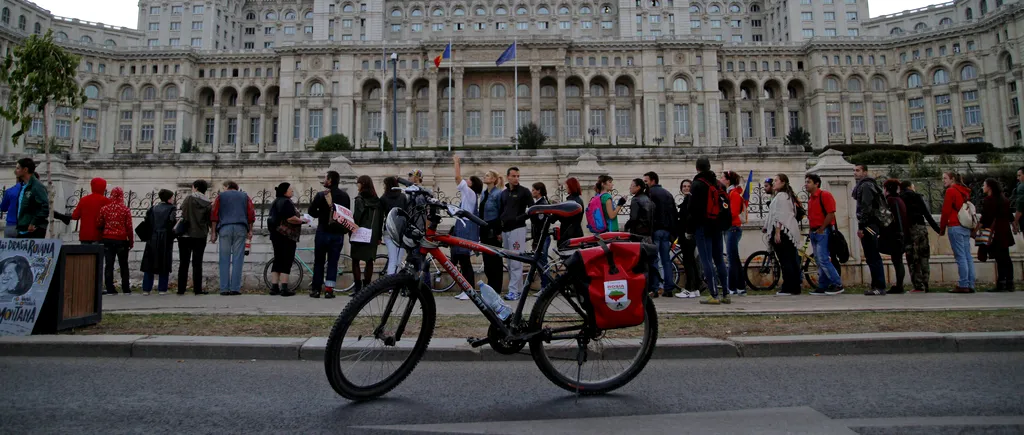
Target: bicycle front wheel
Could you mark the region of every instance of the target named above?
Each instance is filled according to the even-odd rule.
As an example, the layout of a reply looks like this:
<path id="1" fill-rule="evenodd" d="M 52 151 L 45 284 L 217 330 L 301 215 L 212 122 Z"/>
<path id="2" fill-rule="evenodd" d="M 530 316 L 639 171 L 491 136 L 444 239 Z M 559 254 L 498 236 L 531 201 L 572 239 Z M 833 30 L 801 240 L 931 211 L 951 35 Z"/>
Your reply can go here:
<path id="1" fill-rule="evenodd" d="M 771 252 L 767 251 L 756 251 L 747 258 L 744 269 L 747 283 L 752 290 L 769 291 L 775 289 L 780 279 L 780 267 Z"/>
<path id="2" fill-rule="evenodd" d="M 374 261 L 374 275 L 373 280 L 375 281 L 384 277 L 388 275 L 387 271 L 389 264 L 389 257 L 385 254 L 376 254 Z"/>
<path id="3" fill-rule="evenodd" d="M 552 333 L 549 338 L 540 333 L 530 341 L 530 351 L 535 362 L 542 373 L 556 385 L 566 390 L 584 395 L 604 394 L 624 386 L 640 373 L 652 356 L 657 340 L 657 315 L 653 301 L 644 293 L 645 321 L 636 327 L 604 331 L 591 331 L 586 325 L 586 314 L 578 303 L 566 278 L 562 278 L 540 294 L 533 308 L 530 319 L 530 331 L 557 329 L 565 332 Z M 584 355 L 580 355 L 581 341 L 586 343 Z"/>
<path id="4" fill-rule="evenodd" d="M 325 353 L 325 371 L 331 385 L 338 394 L 350 400 L 366 400 L 379 397 L 397 387 L 413 370 L 423 356 L 431 339 L 436 319 L 435 305 L 432 295 L 421 286 L 411 274 L 399 273 L 376 281 L 354 295 L 336 321 L 331 331 Z"/>

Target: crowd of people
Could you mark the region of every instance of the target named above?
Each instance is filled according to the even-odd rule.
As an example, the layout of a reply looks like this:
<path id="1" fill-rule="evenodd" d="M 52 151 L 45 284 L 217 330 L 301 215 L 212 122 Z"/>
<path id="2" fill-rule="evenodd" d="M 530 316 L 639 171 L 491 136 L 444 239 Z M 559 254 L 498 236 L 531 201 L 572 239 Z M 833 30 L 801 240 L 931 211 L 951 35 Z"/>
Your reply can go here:
<path id="1" fill-rule="evenodd" d="M 679 183 L 680 204 L 652 170 L 630 181 L 628 219 L 620 229 L 619 218 L 626 209 L 626 196 L 615 198 L 615 179 L 602 174 L 593 186 L 594 197 L 583 214 L 560 221 L 557 244 L 583 235 L 584 217 L 591 232 L 626 231 L 657 247 L 657 274 L 651 297 L 700 298 L 702 287 L 708 291 L 701 304 L 728 304 L 732 295 L 746 295 L 747 280 L 739 252 L 749 197 L 740 174 L 728 170 L 716 176 L 707 157 L 696 159 L 697 176 Z M 1013 266 L 1009 253 L 1024 210 L 1024 166 L 1017 172 L 1018 184 L 1008 199 L 999 180 L 985 179 L 980 210 L 971 201 L 971 191 L 956 172 L 943 173 L 944 199 L 938 223 L 913 182 L 890 179 L 880 183 L 871 177 L 866 165 L 854 166 L 857 233 L 871 277 L 865 296 L 905 293 L 904 275 L 909 267 L 912 294 L 929 291 L 929 229 L 949 239 L 960 277 L 952 293 L 972 293 L 977 288 L 971 242 L 978 246 L 978 260 L 996 262 L 995 291 L 1014 291 Z M 186 294 L 191 266 L 192 293 L 204 296 L 202 260 L 208 243 L 219 243 L 219 294 L 240 295 L 244 263 L 257 215 L 251 198 L 233 181 L 223 181 L 223 189 L 211 202 L 207 180 L 194 180 L 191 193 L 175 202 L 174 192 L 163 188 L 137 228 L 120 186 L 107 193 L 107 181 L 97 177 L 90 182 L 92 193 L 82 198 L 71 215 L 53 214 L 59 219 L 80 221 L 79 237 L 82 244 L 103 244 L 105 294 L 116 295 L 114 265 L 120 266 L 121 292 L 130 295 L 128 256 L 136 237 L 147 242 L 141 263 L 143 295 L 149 295 L 156 281 L 158 294 L 167 294 L 175 239 L 179 250 L 177 294 Z M 340 256 L 346 235 L 359 228 L 370 228 L 370 241 L 350 243 L 355 291 L 370 283 L 378 245 L 386 245 L 389 274 L 396 273 L 405 251 L 382 230 L 390 210 L 417 205 L 399 189 L 399 178 L 392 176 L 383 179 L 384 193 L 378 196 L 373 178 L 358 176 L 354 201 L 340 186 L 340 174 L 328 170 L 305 215 L 296 208 L 290 183 L 278 184 L 266 221 L 275 259 L 271 267 L 271 295 L 292 296 L 288 281 L 303 225 L 317 219 L 311 297 L 334 298 Z M 811 295 L 836 295 L 844 292 L 839 258 L 849 253 L 844 236 L 838 231 L 835 197 L 815 174 L 805 174 L 806 205 L 799 200 L 787 174 L 778 174 L 763 181 L 768 210 L 761 227 L 780 265 L 782 281 L 777 296 L 800 295 L 803 276 L 800 269 L 803 220 L 807 221 L 807 239 L 816 260 L 818 279 Z M 476 215 L 488 224 L 481 227 L 466 219 L 457 220 L 452 231 L 458 237 L 515 251 L 551 248 L 550 234 L 541 234 L 543 216 L 526 217 L 529 206 L 549 204 L 547 185 L 540 182 L 522 186 L 518 167 L 464 177 L 459 156 L 452 157 L 461 208 Z M 0 209 L 6 212 L 5 238 L 44 238 L 50 213 L 47 191 L 36 175 L 33 159 L 24 158 L 15 165 L 16 183 L 4 192 Z M 525 293 L 522 263 L 509 259 L 507 300 L 517 300 Z M 452 246 L 451 259 L 470 283 L 476 282 L 471 250 Z M 483 260 L 485 281 L 502 283 L 505 271 L 500 257 L 484 255 Z M 565 179 L 566 199 L 584 206 L 581 180 Z M 676 285 L 672 246 L 681 250 L 686 280 Z M 889 254 L 895 270 L 893 286 L 887 286 L 881 254 Z M 337 219 L 335 204 L 352 210 L 352 220 Z M 423 172 L 417 169 L 407 174 L 414 185 L 423 183 Z M 542 287 L 551 277 L 541 273 Z M 547 255 L 538 266 L 546 269 Z M 469 299 L 464 292 L 455 298 Z M 531 242 L 527 245 L 528 222 Z"/>

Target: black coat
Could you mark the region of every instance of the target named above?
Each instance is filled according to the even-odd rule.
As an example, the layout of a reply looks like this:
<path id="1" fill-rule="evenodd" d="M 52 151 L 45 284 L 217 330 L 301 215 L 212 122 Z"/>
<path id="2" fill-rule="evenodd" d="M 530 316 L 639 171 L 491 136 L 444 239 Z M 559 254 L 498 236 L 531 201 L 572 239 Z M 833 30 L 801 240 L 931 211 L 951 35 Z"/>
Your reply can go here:
<path id="1" fill-rule="evenodd" d="M 582 221 L 584 217 L 584 213 L 582 212 L 579 214 L 569 218 L 565 218 L 561 220 L 560 238 L 559 243 L 565 242 L 573 238 L 583 237 L 584 235 L 582 228 Z M 566 199 L 566 202 L 570 201 L 578 203 L 582 208 L 584 205 L 582 199 L 579 195 L 570 194 Z"/>
<path id="2" fill-rule="evenodd" d="M 145 219 L 151 229 L 151 236 L 145 248 L 140 271 L 159 275 L 168 274 L 172 271 L 173 243 L 174 235 L 173 228 L 176 222 L 176 207 L 168 203 L 161 203 L 153 206 L 147 211 Z"/>

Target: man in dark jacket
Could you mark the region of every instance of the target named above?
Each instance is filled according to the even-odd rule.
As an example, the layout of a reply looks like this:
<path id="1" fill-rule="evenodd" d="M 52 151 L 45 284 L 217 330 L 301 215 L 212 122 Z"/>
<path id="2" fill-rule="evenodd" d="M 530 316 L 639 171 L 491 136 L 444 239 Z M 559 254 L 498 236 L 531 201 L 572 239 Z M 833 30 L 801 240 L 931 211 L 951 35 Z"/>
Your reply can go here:
<path id="1" fill-rule="evenodd" d="M 710 292 L 709 298 L 699 301 L 703 304 L 711 304 L 730 303 L 728 292 L 727 271 L 724 260 L 723 227 L 719 220 L 713 219 L 708 215 L 708 206 L 710 186 L 714 186 L 724 193 L 724 188 L 711 170 L 710 161 L 705 157 L 701 157 L 695 162 L 698 173 L 694 178 L 691 189 L 689 204 L 688 234 L 693 234 L 696 242 L 698 254 L 705 282 Z M 729 216 L 729 209 L 724 209 L 719 211 Z M 719 288 L 723 289 L 720 297 L 718 293 Z"/>
<path id="2" fill-rule="evenodd" d="M 928 233 L 928 225 L 938 234 L 939 226 L 934 219 L 922 195 L 916 192 L 914 184 L 910 181 L 903 181 L 900 190 L 900 196 L 906 206 L 908 222 L 910 226 L 909 231 L 904 240 L 907 261 L 910 271 L 913 288 L 912 293 L 923 293 L 928 290 L 930 275 L 930 245 Z"/>
<path id="3" fill-rule="evenodd" d="M 507 185 L 500 198 L 499 217 L 502 229 L 502 240 L 504 249 L 515 251 L 520 251 L 527 249 L 526 242 L 526 209 L 534 204 L 531 191 L 519 183 L 520 174 L 518 167 L 512 167 L 507 170 Z M 509 282 L 509 288 L 505 300 L 518 300 L 523 291 L 523 284 L 522 273 L 523 267 L 521 262 L 509 260 L 508 264 Z"/>
<path id="4" fill-rule="evenodd" d="M 658 263 L 662 276 L 662 290 L 664 296 L 670 296 L 675 286 L 673 279 L 674 268 L 671 256 L 671 248 L 674 237 L 673 229 L 676 222 L 677 210 L 673 195 L 661 186 L 658 174 L 652 171 L 644 174 L 644 181 L 650 189 L 648 195 L 655 206 L 654 221 L 652 240 L 658 251 Z"/>
<path id="5" fill-rule="evenodd" d="M 17 238 L 45 239 L 50 209 L 47 189 L 40 181 L 35 174 L 36 164 L 31 158 L 21 158 L 16 164 L 15 175 L 23 185 L 18 200 Z"/>
<path id="6" fill-rule="evenodd" d="M 334 219 L 335 209 L 334 204 L 351 209 L 351 200 L 347 193 L 340 189 L 340 173 L 333 171 L 328 171 L 323 182 L 325 190 L 316 194 L 307 213 L 318 220 L 314 246 L 314 266 L 310 297 L 319 298 L 323 287 L 325 299 L 335 298 L 334 290 L 338 268 L 338 263 L 344 240 L 344 236 L 349 230 Z"/>
<path id="7" fill-rule="evenodd" d="M 96 223 L 101 208 L 110 202 L 105 194 L 107 183 L 103 178 L 93 178 L 90 183 L 92 193 L 82 198 L 72 213 L 70 219 L 80 221 L 79 234 L 79 239 L 82 244 L 91 244 L 100 243 L 101 239 L 101 233 Z"/>
<path id="8" fill-rule="evenodd" d="M 202 289 L 202 267 L 207 238 L 212 228 L 211 214 L 212 210 L 212 203 L 206 196 L 209 184 L 202 179 L 193 181 L 191 194 L 184 198 L 181 202 L 181 217 L 187 229 L 184 234 L 178 237 L 179 253 L 178 289 L 176 294 L 183 295 L 186 291 L 189 266 L 192 266 L 193 293 L 197 295 L 204 295 L 209 293 Z"/>
<path id="9" fill-rule="evenodd" d="M 877 216 L 877 209 L 883 201 L 881 189 L 869 173 L 866 165 L 855 165 L 854 177 L 857 183 L 853 191 L 853 198 L 856 202 L 856 214 L 858 221 L 858 229 L 857 234 L 861 241 L 864 249 L 864 255 L 871 274 L 871 288 L 865 291 L 865 295 L 886 295 L 886 284 L 883 265 L 879 250 L 880 223 Z"/>

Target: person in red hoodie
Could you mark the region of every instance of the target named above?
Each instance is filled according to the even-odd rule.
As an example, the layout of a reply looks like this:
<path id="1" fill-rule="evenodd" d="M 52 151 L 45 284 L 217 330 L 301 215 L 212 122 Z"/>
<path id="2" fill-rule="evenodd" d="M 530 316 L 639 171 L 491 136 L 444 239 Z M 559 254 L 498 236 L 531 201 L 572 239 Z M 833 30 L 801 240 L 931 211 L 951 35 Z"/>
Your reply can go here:
<path id="1" fill-rule="evenodd" d="M 71 219 L 80 221 L 79 235 L 79 239 L 82 244 L 94 244 L 102 242 L 101 231 L 97 223 L 101 208 L 111 202 L 105 195 L 107 184 L 106 180 L 97 177 L 92 179 L 90 184 L 92 193 L 82 198 L 81 199 L 71 215 Z"/>
<path id="2" fill-rule="evenodd" d="M 114 287 L 113 277 L 114 259 L 117 258 L 119 265 L 122 284 L 122 290 L 125 295 L 130 295 L 128 258 L 128 254 L 134 245 L 133 223 L 131 212 L 124 203 L 124 194 L 122 188 L 116 186 L 112 191 L 108 204 L 100 208 L 97 223 L 98 227 L 102 229 L 101 236 L 105 254 L 104 272 L 106 295 L 118 295 Z"/>
<path id="3" fill-rule="evenodd" d="M 739 246 L 742 235 L 742 221 L 740 216 L 746 205 L 743 196 L 743 189 L 740 175 L 733 171 L 726 171 L 722 173 L 721 182 L 728 187 L 728 194 L 731 217 L 731 226 L 726 232 L 726 248 L 728 263 L 728 282 L 729 286 L 728 293 L 732 295 L 746 295 L 746 281 L 739 253 Z"/>
<path id="4" fill-rule="evenodd" d="M 950 293 L 973 293 L 975 286 L 975 271 L 974 262 L 971 251 L 971 229 L 963 226 L 958 215 L 965 202 L 970 200 L 971 190 L 963 184 L 961 176 L 954 172 L 945 172 L 942 177 L 943 183 L 946 188 L 941 214 L 939 236 L 945 235 L 948 227 L 949 240 L 957 264 L 959 280 L 956 287 Z"/>

